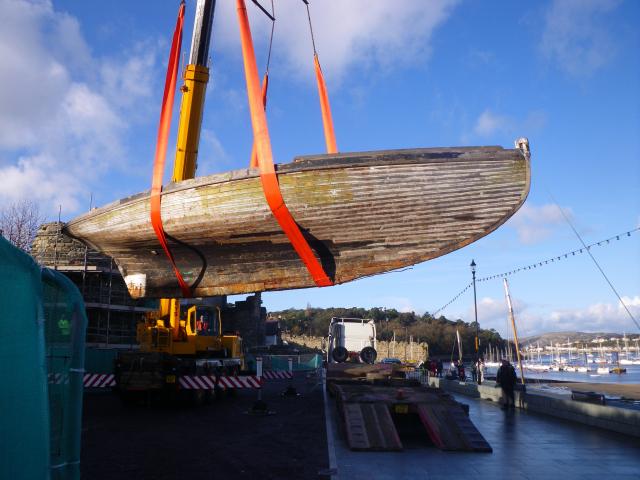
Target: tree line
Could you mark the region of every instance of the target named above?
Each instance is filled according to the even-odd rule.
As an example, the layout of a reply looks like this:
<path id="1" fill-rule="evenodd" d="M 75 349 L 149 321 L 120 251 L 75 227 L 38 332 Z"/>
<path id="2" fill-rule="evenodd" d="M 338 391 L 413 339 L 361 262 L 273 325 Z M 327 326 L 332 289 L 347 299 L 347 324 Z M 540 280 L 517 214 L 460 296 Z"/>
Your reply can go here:
<path id="1" fill-rule="evenodd" d="M 468 323 L 461 320 L 450 320 L 443 316 L 434 317 L 428 311 L 421 315 L 411 312 L 400 312 L 395 309 L 376 307 L 369 309 L 355 307 L 349 308 L 312 308 L 310 306 L 305 309 L 289 309 L 270 312 L 270 316 L 279 319 L 281 329 L 295 335 L 306 335 L 326 338 L 331 317 L 346 317 L 372 319 L 376 324 L 378 340 L 390 340 L 395 336 L 396 341 L 409 341 L 411 336 L 414 342 L 427 342 L 431 355 L 449 355 L 455 346 L 456 338 L 456 330 L 459 331 L 465 356 L 475 354 L 475 342 L 476 326 L 475 322 Z M 481 354 L 489 344 L 503 349 L 506 343 L 495 329 L 479 329 L 479 333 Z"/>

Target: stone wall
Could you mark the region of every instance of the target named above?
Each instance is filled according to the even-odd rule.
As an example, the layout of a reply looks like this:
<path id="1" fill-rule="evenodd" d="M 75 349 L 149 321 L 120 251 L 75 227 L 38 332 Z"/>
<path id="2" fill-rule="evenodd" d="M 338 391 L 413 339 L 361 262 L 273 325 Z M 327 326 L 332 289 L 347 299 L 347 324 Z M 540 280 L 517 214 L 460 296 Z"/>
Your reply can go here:
<path id="1" fill-rule="evenodd" d="M 425 360 L 428 346 L 426 343 L 404 342 L 377 341 L 378 360 L 391 357 L 398 358 L 403 361 L 412 362 L 416 362 Z M 326 339 L 322 337 L 315 337 L 303 335 L 299 336 L 283 333 L 282 338 L 286 341 L 307 347 L 322 350 L 326 348 Z"/>
<path id="2" fill-rule="evenodd" d="M 64 235 L 61 231 L 63 224 L 59 222 L 50 222 L 41 225 L 34 239 L 32 246 L 31 254 L 36 261 L 41 265 L 48 267 L 63 266 L 75 266 L 80 267 L 84 266 L 85 250 L 87 253 L 87 264 L 99 267 L 109 268 L 111 264 L 111 258 L 87 247 L 82 243 L 68 236 Z"/>
<path id="3" fill-rule="evenodd" d="M 261 294 L 257 293 L 243 300 L 236 302 L 223 310 L 222 315 L 223 330 L 228 331 L 239 331 L 243 340 L 243 345 L 248 348 L 264 344 L 265 327 L 266 317 L 266 309 L 262 307 Z"/>

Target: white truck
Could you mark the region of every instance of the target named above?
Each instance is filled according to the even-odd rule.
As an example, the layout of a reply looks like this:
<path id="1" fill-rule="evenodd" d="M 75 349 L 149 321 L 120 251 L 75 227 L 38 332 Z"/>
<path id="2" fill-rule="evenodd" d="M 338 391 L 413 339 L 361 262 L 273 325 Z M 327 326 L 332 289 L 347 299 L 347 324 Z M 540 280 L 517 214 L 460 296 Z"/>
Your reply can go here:
<path id="1" fill-rule="evenodd" d="M 376 329 L 374 321 L 369 319 L 351 318 L 344 318 L 332 317 L 329 328 L 327 359 L 328 363 L 340 363 L 350 360 L 364 363 L 373 364 L 377 356 Z"/>

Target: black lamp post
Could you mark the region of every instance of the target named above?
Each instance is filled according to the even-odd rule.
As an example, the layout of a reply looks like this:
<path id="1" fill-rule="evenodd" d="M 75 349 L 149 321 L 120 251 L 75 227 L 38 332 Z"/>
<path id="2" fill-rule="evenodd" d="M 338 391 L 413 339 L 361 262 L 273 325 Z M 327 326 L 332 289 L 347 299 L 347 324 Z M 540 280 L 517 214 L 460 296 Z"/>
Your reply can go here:
<path id="1" fill-rule="evenodd" d="M 474 299 L 475 321 L 476 334 L 475 339 L 475 352 L 476 372 L 477 372 L 476 376 L 478 384 L 481 384 L 481 377 L 479 369 L 479 330 L 477 310 L 476 282 L 476 265 L 473 259 L 470 265 L 472 274 L 473 283 Z"/>

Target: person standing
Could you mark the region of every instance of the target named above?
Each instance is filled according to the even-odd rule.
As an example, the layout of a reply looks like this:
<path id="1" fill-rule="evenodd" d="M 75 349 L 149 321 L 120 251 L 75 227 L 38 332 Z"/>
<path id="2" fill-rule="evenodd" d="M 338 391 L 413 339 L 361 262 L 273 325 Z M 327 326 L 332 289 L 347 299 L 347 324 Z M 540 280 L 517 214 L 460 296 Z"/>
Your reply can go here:
<path id="1" fill-rule="evenodd" d="M 514 368 L 507 359 L 503 359 L 500 367 L 497 372 L 496 383 L 501 387 L 504 400 L 503 410 L 504 409 L 510 408 L 515 410 L 515 403 L 514 390 L 517 379 L 517 376 Z"/>
<path id="2" fill-rule="evenodd" d="M 427 368 L 430 377 L 435 377 L 435 369 L 434 364 L 435 366 L 435 360 L 432 359 L 428 361 Z"/>

